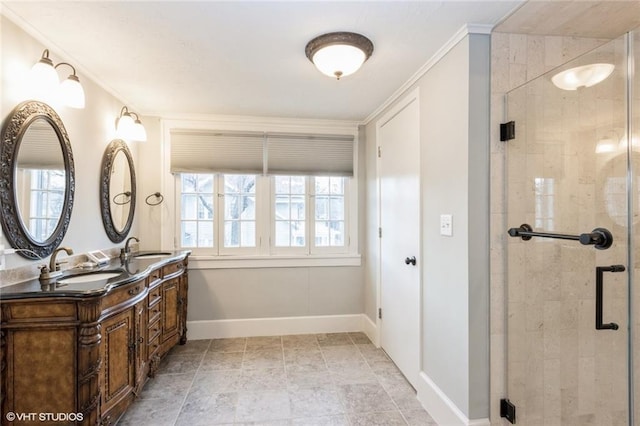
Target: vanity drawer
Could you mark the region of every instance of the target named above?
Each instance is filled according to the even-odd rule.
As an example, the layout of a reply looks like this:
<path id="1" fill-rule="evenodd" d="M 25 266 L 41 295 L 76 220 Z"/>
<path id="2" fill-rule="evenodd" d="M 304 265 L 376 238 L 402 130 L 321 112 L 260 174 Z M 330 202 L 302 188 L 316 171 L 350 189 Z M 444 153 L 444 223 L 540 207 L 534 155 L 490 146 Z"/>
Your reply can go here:
<path id="1" fill-rule="evenodd" d="M 148 324 L 151 324 L 159 320 L 159 319 L 161 315 L 162 306 L 159 302 L 148 308 Z"/>
<path id="2" fill-rule="evenodd" d="M 148 347 L 148 357 L 150 358 L 155 354 L 157 353 L 160 347 L 160 338 L 159 340 L 160 335 L 158 333 L 157 335 L 149 340 Z"/>
<path id="3" fill-rule="evenodd" d="M 164 266 L 162 269 L 163 277 L 167 277 L 181 272 L 185 269 L 185 265 L 186 266 L 184 261 L 180 261 Z"/>
<path id="4" fill-rule="evenodd" d="M 160 281 L 162 278 L 162 274 L 160 269 L 156 269 L 151 272 L 147 279 L 147 286 L 150 288 L 156 283 Z"/>
<path id="5" fill-rule="evenodd" d="M 148 298 L 148 305 L 150 308 L 154 305 L 160 302 L 161 298 L 161 286 L 159 285 L 154 286 L 156 287 L 150 288 Z"/>
<path id="6" fill-rule="evenodd" d="M 156 320 L 156 322 L 148 326 L 148 336 L 147 340 L 150 342 L 159 337 L 161 332 L 161 322 Z"/>
<path id="7" fill-rule="evenodd" d="M 143 280 L 117 287 L 112 290 L 103 298 L 102 305 L 103 310 L 116 306 L 138 296 L 146 290 L 145 284 Z"/>

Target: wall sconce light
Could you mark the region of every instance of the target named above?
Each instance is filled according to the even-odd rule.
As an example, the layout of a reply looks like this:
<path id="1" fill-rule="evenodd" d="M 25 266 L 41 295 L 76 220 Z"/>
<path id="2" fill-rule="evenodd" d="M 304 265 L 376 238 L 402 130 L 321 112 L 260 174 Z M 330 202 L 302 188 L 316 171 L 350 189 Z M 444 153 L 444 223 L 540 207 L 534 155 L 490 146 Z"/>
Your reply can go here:
<path id="1" fill-rule="evenodd" d="M 32 67 L 30 76 L 34 97 L 46 101 L 61 102 L 65 105 L 74 108 L 85 108 L 85 94 L 74 67 L 70 63 L 62 62 L 54 66 L 53 62 L 49 57 L 49 51 L 45 48 L 39 61 Z M 72 68 L 72 72 L 61 84 L 56 69 L 62 65 L 66 65 Z"/>
<path id="2" fill-rule="evenodd" d="M 374 47 L 372 42 L 366 37 L 357 33 L 345 32 L 334 32 L 319 36 L 313 39 L 306 45 L 305 52 L 308 59 L 316 66 L 319 71 L 328 76 L 337 78 L 338 80 L 342 77 L 350 75 L 357 71 L 373 52 Z"/>
<path id="3" fill-rule="evenodd" d="M 601 63 L 596 63 L 572 68 L 561 72 L 553 76 L 551 80 L 556 87 L 565 90 L 575 90 L 582 87 L 590 87 L 603 81 L 612 73 L 615 67 L 613 64 Z"/>
<path id="4" fill-rule="evenodd" d="M 147 139 L 146 131 L 139 118 L 138 114 L 134 112 L 130 112 L 125 105 L 121 110 L 120 115 L 116 120 L 116 137 L 126 140 L 142 141 L 146 141 Z M 133 116 L 135 116 L 135 121 L 133 117 Z"/>

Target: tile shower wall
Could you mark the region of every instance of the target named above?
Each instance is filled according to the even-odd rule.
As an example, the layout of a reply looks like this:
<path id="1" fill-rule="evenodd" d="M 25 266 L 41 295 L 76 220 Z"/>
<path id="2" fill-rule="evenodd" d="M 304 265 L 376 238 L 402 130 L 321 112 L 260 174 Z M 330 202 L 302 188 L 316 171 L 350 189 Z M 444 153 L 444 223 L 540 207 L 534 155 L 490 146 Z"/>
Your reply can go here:
<path id="1" fill-rule="evenodd" d="M 609 40 L 568 37 L 520 35 L 522 34 L 492 33 L 492 49 L 491 148 L 491 318 L 491 425 L 510 424 L 505 420 L 500 418 L 499 400 L 507 395 L 506 376 L 507 367 L 506 362 L 506 231 L 508 225 L 506 219 L 507 210 L 505 192 L 505 144 L 499 140 L 499 123 L 505 119 L 504 98 L 507 92 L 578 56 L 607 42 Z"/>

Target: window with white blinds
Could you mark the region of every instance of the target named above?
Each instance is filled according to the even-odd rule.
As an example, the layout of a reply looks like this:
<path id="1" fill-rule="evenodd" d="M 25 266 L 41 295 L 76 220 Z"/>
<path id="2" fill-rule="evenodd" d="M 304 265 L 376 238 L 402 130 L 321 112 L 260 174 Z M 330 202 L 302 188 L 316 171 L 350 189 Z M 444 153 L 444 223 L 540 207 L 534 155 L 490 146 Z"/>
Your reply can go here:
<path id="1" fill-rule="evenodd" d="M 268 134 L 266 139 L 267 145 L 267 168 L 268 174 L 275 175 L 340 176 L 353 177 L 353 167 L 354 137 L 343 135 L 309 135 L 279 133 L 281 134 Z"/>
<path id="2" fill-rule="evenodd" d="M 264 132 L 232 132 L 228 131 L 220 132 L 215 131 L 173 130 L 170 132 L 171 142 L 171 159 L 170 172 L 175 173 L 233 173 L 262 174 L 264 158 Z"/>
<path id="3" fill-rule="evenodd" d="M 171 140 L 171 164 L 170 169 L 172 173 L 197 172 L 261 174 L 277 175 L 354 176 L 354 135 L 348 135 L 278 133 L 256 132 L 240 132 L 205 130 L 183 130 L 175 129 L 170 132 Z"/>

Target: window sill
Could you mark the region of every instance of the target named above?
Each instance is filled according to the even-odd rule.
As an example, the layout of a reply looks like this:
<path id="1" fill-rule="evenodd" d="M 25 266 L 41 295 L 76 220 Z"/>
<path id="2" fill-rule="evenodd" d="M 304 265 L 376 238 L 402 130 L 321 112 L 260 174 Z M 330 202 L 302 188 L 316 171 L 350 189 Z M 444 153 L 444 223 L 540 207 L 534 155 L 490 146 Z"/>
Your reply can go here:
<path id="1" fill-rule="evenodd" d="M 358 254 L 345 254 L 343 255 L 325 255 L 303 256 L 217 256 L 191 255 L 189 258 L 189 270 L 207 269 L 259 268 L 306 267 L 328 267 L 361 266 L 361 256 Z"/>

